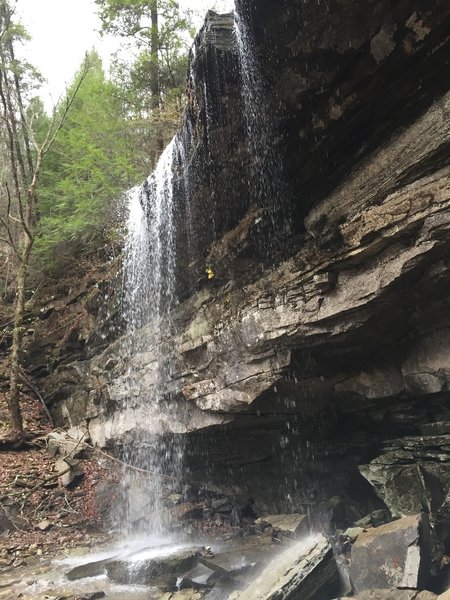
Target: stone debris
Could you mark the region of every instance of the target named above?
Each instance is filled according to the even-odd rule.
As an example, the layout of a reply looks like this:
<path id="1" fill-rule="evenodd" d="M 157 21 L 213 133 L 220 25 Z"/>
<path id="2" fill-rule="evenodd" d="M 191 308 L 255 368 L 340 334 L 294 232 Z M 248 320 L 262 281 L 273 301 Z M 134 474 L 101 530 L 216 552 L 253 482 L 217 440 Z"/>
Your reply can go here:
<path id="1" fill-rule="evenodd" d="M 430 528 L 428 517 L 422 513 L 403 518 L 370 530 L 359 535 L 351 550 L 351 556 L 350 575 L 355 588 L 359 592 L 367 590 L 397 588 L 423 589 L 431 561 Z"/>
<path id="2" fill-rule="evenodd" d="M 433 517 L 439 513 L 441 519 L 446 518 L 450 520 L 450 505 L 445 505 L 445 499 L 450 487 L 450 434 L 395 439 L 385 442 L 382 454 L 367 464 L 359 467 L 361 474 L 372 484 L 378 495 L 388 507 L 393 516 L 398 517 L 418 512 L 425 508 Z"/>
<path id="3" fill-rule="evenodd" d="M 366 531 L 367 530 L 361 527 L 351 527 L 346 530 L 345 531 L 343 535 L 349 538 L 354 541 L 355 540 L 356 540 L 359 535 Z"/>
<path id="4" fill-rule="evenodd" d="M 266 523 L 274 529 L 274 531 L 280 532 L 282 535 L 291 538 L 296 537 L 305 530 L 305 526 L 307 521 L 305 515 L 294 513 L 293 514 L 277 515 L 270 515 L 258 518 L 255 523 Z"/>
<path id="5" fill-rule="evenodd" d="M 51 456 L 61 455 L 61 456 L 75 459 L 76 458 L 81 458 L 86 448 L 86 442 L 88 439 L 87 429 L 83 432 L 82 428 L 74 427 L 71 432 L 76 434 L 77 437 L 73 437 L 68 433 L 60 431 L 54 431 L 47 435 L 47 450 Z"/>
<path id="6" fill-rule="evenodd" d="M 44 519 L 37 524 L 37 527 L 42 531 L 46 531 L 51 528 L 54 524 L 54 523 L 52 520 L 48 519 Z"/>
<path id="7" fill-rule="evenodd" d="M 60 474 L 59 478 L 58 478 L 62 485 L 67 488 L 78 481 L 83 477 L 83 472 L 80 466 L 80 462 L 79 460 L 67 457 L 63 458 L 61 457 L 56 460 L 55 465 L 55 471 Z"/>

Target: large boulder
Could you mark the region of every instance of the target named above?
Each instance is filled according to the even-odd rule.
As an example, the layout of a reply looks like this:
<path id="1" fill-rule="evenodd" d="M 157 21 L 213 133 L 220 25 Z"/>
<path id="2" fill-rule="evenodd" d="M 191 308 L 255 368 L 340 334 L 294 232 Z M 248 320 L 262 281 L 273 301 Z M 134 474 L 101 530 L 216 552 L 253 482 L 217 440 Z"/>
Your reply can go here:
<path id="1" fill-rule="evenodd" d="M 423 589 L 429 574 L 431 559 L 431 552 L 430 529 L 428 517 L 424 514 L 417 514 L 406 517 L 367 531 L 359 535 L 351 550 L 351 557 L 350 576 L 357 592 L 376 589 L 402 588 Z"/>
<path id="2" fill-rule="evenodd" d="M 377 494 L 385 503 L 395 518 L 425 510 L 436 524 L 439 535 L 444 543 L 450 544 L 450 433 L 444 434 L 415 437 L 406 437 L 385 442 L 382 453 L 369 463 L 359 467 L 360 472 L 373 486 Z"/>
<path id="3" fill-rule="evenodd" d="M 136 554 L 120 559 L 108 561 L 105 566 L 109 579 L 120 584 L 130 584 L 147 585 L 153 583 L 159 579 L 171 576 L 175 578 L 193 569 L 198 563 L 200 556 L 200 548 L 186 548 L 180 550 L 161 555 L 155 555 L 154 549 L 149 549 L 148 553 L 150 557 L 146 557 L 146 550 L 143 550 Z"/>

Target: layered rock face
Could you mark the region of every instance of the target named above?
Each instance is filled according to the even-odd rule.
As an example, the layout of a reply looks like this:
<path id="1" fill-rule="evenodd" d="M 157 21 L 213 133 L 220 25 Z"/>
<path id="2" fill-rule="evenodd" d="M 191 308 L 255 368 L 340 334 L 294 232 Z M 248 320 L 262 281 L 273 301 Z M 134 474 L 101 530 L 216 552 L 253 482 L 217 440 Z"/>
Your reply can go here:
<path id="1" fill-rule="evenodd" d="M 195 44 L 190 73 L 187 110 L 175 189 L 179 221 L 177 235 L 177 277 L 180 301 L 163 339 L 148 325 L 138 336 L 137 351 L 129 357 L 122 337 L 98 354 L 60 367 L 43 382 L 59 422 L 69 426 L 88 425 L 93 441 L 105 445 L 133 434 L 137 415 L 148 437 L 160 432 L 185 438 L 187 478 L 228 486 L 236 496 L 255 496 L 261 510 L 307 510 L 322 505 L 322 525 L 349 523 L 376 508 L 387 507 L 395 517 L 422 509 L 429 511 L 449 544 L 450 399 L 450 97 L 448 81 L 450 7 L 444 2 L 338 0 L 334 2 L 238 1 L 243 20 L 252 28 L 271 113 L 277 155 L 282 157 L 287 181 L 282 204 L 291 218 L 291 233 L 274 246 L 264 241 L 276 229 L 268 210 L 252 194 L 251 164 L 232 17 L 210 14 Z M 165 356 L 167 378 L 159 392 L 168 408 L 165 414 L 142 402 L 156 385 L 155 356 Z M 206 265 L 216 274 L 210 282 L 204 275 Z M 414 489 L 414 499 L 401 498 L 407 489 Z M 336 495 L 347 501 L 340 507 Z"/>

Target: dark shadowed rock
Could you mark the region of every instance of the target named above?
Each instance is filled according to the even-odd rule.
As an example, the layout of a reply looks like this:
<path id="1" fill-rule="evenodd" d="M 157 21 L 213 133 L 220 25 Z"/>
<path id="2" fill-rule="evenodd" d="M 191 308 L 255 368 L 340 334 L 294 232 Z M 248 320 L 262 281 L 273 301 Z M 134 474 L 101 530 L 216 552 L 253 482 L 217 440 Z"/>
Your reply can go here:
<path id="1" fill-rule="evenodd" d="M 393 516 L 401 516 L 423 510 L 427 512 L 435 523 L 444 544 L 450 544 L 450 505 L 448 500 L 450 492 L 450 433 L 432 436 L 410 437 L 389 441 L 384 444 L 383 453 L 368 464 L 359 467 L 362 474 L 373 486 L 379 496 L 388 507 Z"/>
<path id="2" fill-rule="evenodd" d="M 179 159 L 174 172 L 174 194 L 177 301 L 169 332 L 160 338 L 150 324 L 135 335 L 133 355 L 127 355 L 119 327 L 109 327 L 107 314 L 118 314 L 104 299 L 104 294 L 118 298 L 108 281 L 69 294 L 66 307 L 47 310 L 29 345 L 27 365 L 38 381 L 59 425 L 88 425 L 94 445 L 112 445 L 137 432 L 152 445 L 157 434 L 185 437 L 185 465 L 196 481 L 211 481 L 237 490 L 233 503 L 254 495 L 261 506 L 259 514 L 295 512 L 308 515 L 318 506 L 326 506 L 339 489 L 341 504 L 320 514 L 327 529 L 345 528 L 377 509 L 390 508 L 396 516 L 426 508 L 449 549 L 448 449 L 443 437 L 448 434 L 450 386 L 450 260 L 450 101 L 448 78 L 450 5 L 448 1 L 384 0 L 301 1 L 237 0 L 237 5 L 253 29 L 256 55 L 267 90 L 274 152 L 281 158 L 286 181 L 282 201 L 290 220 L 290 235 L 274 235 L 279 224 L 270 199 L 262 205 L 251 182 L 252 165 L 232 16 L 209 15 L 192 51 Z M 138 398 L 153 395 L 157 394 L 177 418 L 152 413 L 152 405 L 140 406 Z M 56 325 L 79 314 L 76 350 Z M 164 355 L 168 366 L 162 384 L 154 366 L 155 355 Z M 217 276 L 210 282 L 204 272 L 209 265 Z M 357 465 L 367 465 L 364 474 L 371 485 L 358 472 Z M 130 368 L 135 374 L 132 383 L 126 375 Z"/>

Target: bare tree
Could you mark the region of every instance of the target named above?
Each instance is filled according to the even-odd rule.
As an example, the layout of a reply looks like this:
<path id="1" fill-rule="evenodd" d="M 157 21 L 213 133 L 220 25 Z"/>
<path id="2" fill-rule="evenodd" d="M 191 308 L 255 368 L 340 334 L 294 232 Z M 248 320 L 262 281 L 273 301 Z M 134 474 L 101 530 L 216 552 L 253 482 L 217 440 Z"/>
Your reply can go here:
<path id="1" fill-rule="evenodd" d="M 10 247 L 17 261 L 12 342 L 10 360 L 10 385 L 8 397 L 8 405 L 10 416 L 10 431 L 3 442 L 18 443 L 22 441 L 24 436 L 22 415 L 20 405 L 20 374 L 22 357 L 27 276 L 29 272 L 30 260 L 37 229 L 38 188 L 44 159 L 64 124 L 88 68 L 86 62 L 75 87 L 64 103 L 54 108 L 52 117 L 43 141 L 38 143 L 35 138 L 32 126 L 26 115 L 22 93 L 23 86 L 19 72 L 15 69 L 14 38 L 9 33 L 13 27 L 11 19 L 12 12 L 7 0 L 0 0 L 0 109 L 4 130 L 9 176 L 4 182 L 3 186 L 6 193 L 6 210 L 0 219 L 5 235 L 0 240 Z"/>

